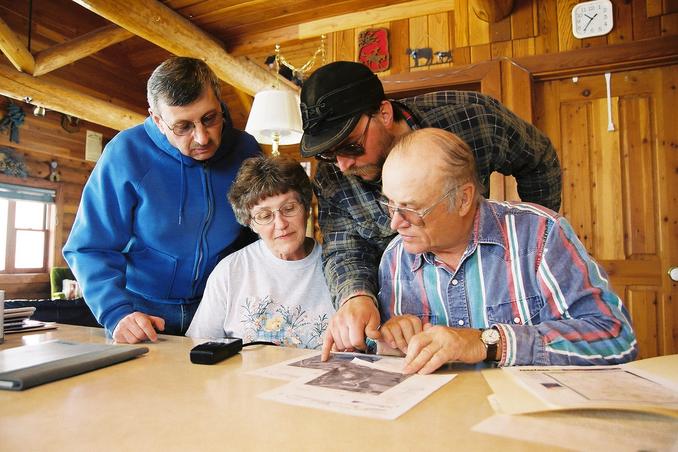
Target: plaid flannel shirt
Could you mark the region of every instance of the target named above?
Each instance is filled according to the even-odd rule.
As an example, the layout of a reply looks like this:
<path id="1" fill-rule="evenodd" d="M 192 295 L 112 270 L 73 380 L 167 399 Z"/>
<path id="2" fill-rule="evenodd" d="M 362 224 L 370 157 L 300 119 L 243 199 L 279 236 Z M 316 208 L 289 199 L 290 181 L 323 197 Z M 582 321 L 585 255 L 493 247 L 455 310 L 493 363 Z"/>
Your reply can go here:
<path id="1" fill-rule="evenodd" d="M 476 92 L 454 91 L 441 91 L 394 101 L 395 105 L 406 113 L 408 125 L 413 129 L 433 127 L 451 131 L 465 140 L 474 152 L 480 180 L 485 188 L 484 196 L 489 194 L 489 175 L 495 171 L 515 177 L 518 183 L 518 192 L 523 201 L 538 203 L 557 211 L 560 206 L 561 184 L 561 170 L 556 152 L 548 138 L 534 126 L 524 121 L 491 97 Z M 319 201 L 319 221 L 323 236 L 323 258 L 325 275 L 337 309 L 348 298 L 358 295 L 367 295 L 374 298 L 377 291 L 377 269 L 381 254 L 395 234 L 389 227 L 389 217 L 377 201 L 381 196 L 381 183 L 367 183 L 355 177 L 346 177 L 332 164 L 320 163 L 316 175 L 316 191 Z"/>

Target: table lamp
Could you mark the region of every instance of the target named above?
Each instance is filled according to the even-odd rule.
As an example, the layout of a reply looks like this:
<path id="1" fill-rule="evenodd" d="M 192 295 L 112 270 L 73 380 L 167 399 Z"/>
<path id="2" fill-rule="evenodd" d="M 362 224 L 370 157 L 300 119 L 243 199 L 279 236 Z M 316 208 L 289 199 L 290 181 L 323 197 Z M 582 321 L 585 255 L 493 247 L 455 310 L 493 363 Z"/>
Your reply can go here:
<path id="1" fill-rule="evenodd" d="M 256 94 L 252 106 L 245 129 L 249 133 L 261 144 L 272 145 L 272 155 L 277 156 L 279 152 L 278 148 L 280 144 L 286 145 L 297 144 L 301 141 L 303 130 L 298 95 L 291 91 L 275 89 L 261 91 Z"/>

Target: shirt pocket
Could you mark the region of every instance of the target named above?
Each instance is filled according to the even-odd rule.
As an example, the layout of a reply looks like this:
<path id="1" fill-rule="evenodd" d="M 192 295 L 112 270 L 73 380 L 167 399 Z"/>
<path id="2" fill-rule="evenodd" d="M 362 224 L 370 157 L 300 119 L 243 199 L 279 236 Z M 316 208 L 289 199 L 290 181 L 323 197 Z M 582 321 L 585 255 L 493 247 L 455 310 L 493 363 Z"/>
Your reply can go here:
<path id="1" fill-rule="evenodd" d="M 514 325 L 523 324 L 520 313 L 528 320 L 524 323 L 533 325 L 540 323 L 540 312 L 544 305 L 544 300 L 539 296 L 532 296 L 522 300 L 510 301 L 502 301 L 487 306 L 487 313 L 489 324 L 509 324 Z"/>
<path id="2" fill-rule="evenodd" d="M 143 249 L 127 253 L 126 288 L 147 298 L 169 298 L 175 278 L 177 263 L 176 258 L 151 248 L 147 247 Z"/>

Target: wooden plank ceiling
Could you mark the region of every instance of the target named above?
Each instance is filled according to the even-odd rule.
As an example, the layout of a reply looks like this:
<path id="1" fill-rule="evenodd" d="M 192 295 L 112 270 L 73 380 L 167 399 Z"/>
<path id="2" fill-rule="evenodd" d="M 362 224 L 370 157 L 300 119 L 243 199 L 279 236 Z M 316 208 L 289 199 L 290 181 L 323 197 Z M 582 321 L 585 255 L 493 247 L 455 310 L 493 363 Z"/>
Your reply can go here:
<path id="1" fill-rule="evenodd" d="M 249 109 L 248 98 L 257 91 L 273 84 L 276 80 L 263 63 L 266 55 L 271 55 L 277 42 L 283 49 L 303 46 L 314 49 L 320 42 L 320 34 L 352 27 L 352 23 L 327 19 L 408 2 L 401 0 L 347 0 L 319 2 L 315 0 L 264 0 L 244 1 L 222 0 L 33 0 L 31 9 L 29 0 L 0 0 L 0 94 L 18 99 L 31 98 L 33 103 L 120 130 L 146 115 L 145 82 L 153 68 L 172 54 L 195 56 L 206 59 L 224 82 L 224 98 L 238 126 L 243 127 Z M 284 89 L 297 89 L 291 85 L 285 85 Z M 428 0 L 417 0 L 417 5 Z"/>

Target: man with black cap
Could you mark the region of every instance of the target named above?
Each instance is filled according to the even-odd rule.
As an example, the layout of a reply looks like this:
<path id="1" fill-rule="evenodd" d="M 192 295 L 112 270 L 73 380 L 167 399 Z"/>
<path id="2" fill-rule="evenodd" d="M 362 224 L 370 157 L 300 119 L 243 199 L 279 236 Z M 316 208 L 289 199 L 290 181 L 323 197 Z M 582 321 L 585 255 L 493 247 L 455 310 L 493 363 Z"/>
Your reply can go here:
<path id="1" fill-rule="evenodd" d="M 314 157 L 321 161 L 316 173 L 316 191 L 319 201 L 319 221 L 324 239 L 323 252 L 324 270 L 337 310 L 328 327 L 323 347 L 323 359 L 327 358 L 332 347 L 341 350 L 361 349 L 365 347 L 365 336 L 375 339 L 379 338 L 379 314 L 376 305 L 378 263 L 383 251 L 395 234 L 389 227 L 390 219 L 378 202 L 382 198 L 381 169 L 388 154 L 397 139 L 415 129 L 433 127 L 453 132 L 470 145 L 476 158 L 478 175 L 484 190 L 483 196 L 489 196 L 489 175 L 495 171 L 516 177 L 521 201 L 538 203 L 553 210 L 559 210 L 561 191 L 561 170 L 556 152 L 548 138 L 534 126 L 521 119 L 494 99 L 476 92 L 456 91 L 441 91 L 395 101 L 386 99 L 381 81 L 362 63 L 339 61 L 324 66 L 315 71 L 303 85 L 301 93 L 301 108 L 304 132 L 301 144 L 302 157 Z"/>

